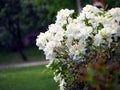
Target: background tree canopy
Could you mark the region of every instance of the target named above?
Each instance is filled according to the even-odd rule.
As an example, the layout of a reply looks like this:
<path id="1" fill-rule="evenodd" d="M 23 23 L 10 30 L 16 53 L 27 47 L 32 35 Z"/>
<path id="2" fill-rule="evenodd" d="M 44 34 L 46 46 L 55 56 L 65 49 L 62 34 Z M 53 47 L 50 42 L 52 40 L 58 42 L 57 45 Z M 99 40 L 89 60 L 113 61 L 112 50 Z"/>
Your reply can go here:
<path id="1" fill-rule="evenodd" d="M 77 10 L 76 1 L 77 0 L 63 0 L 65 1 L 61 0 L 34 0 L 33 3 L 34 5 L 38 5 L 38 3 L 44 2 L 47 6 L 49 12 L 48 13 L 47 17 L 49 20 L 54 21 L 55 20 L 55 16 L 60 9 L 66 9 L 64 8 L 73 9 L 76 11 Z"/>
<path id="2" fill-rule="evenodd" d="M 34 0 L 33 3 L 34 5 L 38 5 L 38 3 L 43 2 L 47 5 L 48 11 L 48 15 L 47 15 L 50 20 L 52 18 L 54 21 L 55 17 L 54 17 L 60 9 L 68 8 L 69 9 L 73 9 L 77 12 L 78 11 L 77 8 L 77 4 L 76 0 L 63 0 L 65 1 L 61 0 Z M 101 1 L 106 5 L 106 9 L 110 9 L 116 7 L 120 7 L 120 0 L 99 0 Z M 80 0 L 81 2 L 81 6 L 83 7 L 87 4 L 94 4 L 92 3 L 96 0 Z"/>
<path id="3" fill-rule="evenodd" d="M 25 35 L 30 32 L 36 29 L 38 29 L 42 27 L 44 27 L 48 25 L 50 21 L 46 18 L 48 14 L 48 11 L 45 3 L 44 2 L 40 2 L 38 5 L 34 6 L 32 2 L 28 0 L 29 1 L 25 0 L 0 0 L 0 31 L 1 33 L 0 38 L 0 44 L 2 48 L 1 49 L 4 47 L 8 49 L 7 50 L 11 48 L 9 47 L 15 47 L 13 43 L 15 40 L 13 42 L 13 38 L 14 40 L 16 35 L 16 40 L 18 37 L 18 31 L 20 31 L 19 33 L 21 33 L 21 38 L 24 38 Z M 19 25 L 18 26 L 18 27 L 15 26 Z M 9 46 L 6 45 L 10 44 L 9 45 Z"/>
<path id="4" fill-rule="evenodd" d="M 25 61 L 27 59 L 25 55 L 24 54 L 23 50 L 24 46 L 23 40 L 26 35 L 30 32 L 34 30 L 38 30 L 39 28 L 47 26 L 49 23 L 50 22 L 46 19 L 48 11 L 45 4 L 42 2 L 41 1 L 38 5 L 34 6 L 32 2 L 25 0 L 26 1 L 20 0 L 0 0 L 0 31 L 0 47 L 1 51 L 10 50 L 15 51 L 17 50 Z"/>

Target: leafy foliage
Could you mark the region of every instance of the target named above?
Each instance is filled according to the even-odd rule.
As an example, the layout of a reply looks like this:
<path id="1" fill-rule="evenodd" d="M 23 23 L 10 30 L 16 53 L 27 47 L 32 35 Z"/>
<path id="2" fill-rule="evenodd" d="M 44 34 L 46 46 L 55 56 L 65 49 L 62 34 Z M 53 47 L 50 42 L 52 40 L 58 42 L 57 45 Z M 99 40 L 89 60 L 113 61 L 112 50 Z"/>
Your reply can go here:
<path id="1" fill-rule="evenodd" d="M 65 9 L 65 8 L 77 10 L 76 1 L 74 0 L 63 0 L 65 1 L 57 0 L 34 0 L 33 4 L 36 5 L 41 2 L 43 2 L 47 5 L 49 13 L 48 14 L 48 19 L 52 20 L 53 23 L 55 20 L 55 15 L 58 13 L 55 13 L 61 9 Z"/>

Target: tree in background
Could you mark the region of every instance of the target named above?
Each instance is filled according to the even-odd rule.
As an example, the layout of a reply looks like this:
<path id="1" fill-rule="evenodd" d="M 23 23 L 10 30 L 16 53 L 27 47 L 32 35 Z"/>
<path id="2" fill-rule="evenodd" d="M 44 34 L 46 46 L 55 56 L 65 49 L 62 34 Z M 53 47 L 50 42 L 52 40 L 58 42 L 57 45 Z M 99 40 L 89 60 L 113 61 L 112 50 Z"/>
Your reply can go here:
<path id="1" fill-rule="evenodd" d="M 22 31 L 20 25 L 20 13 L 22 9 L 22 7 L 20 5 L 20 1 L 18 0 L 7 0 L 3 1 L 3 7 L 1 7 L 1 15 L 2 13 L 1 18 L 1 27 L 2 27 L 6 28 L 4 29 L 7 30 L 9 34 L 10 34 L 12 38 L 12 42 L 15 46 L 15 47 L 18 51 L 22 57 L 24 59 L 22 60 L 27 60 L 27 58 L 24 53 L 23 50 L 22 36 L 21 35 Z"/>
<path id="2" fill-rule="evenodd" d="M 33 30 L 38 28 L 39 30 L 39 28 L 48 26 L 50 23 L 50 19 L 49 21 L 47 17 L 48 13 L 48 8 L 47 4 L 43 2 L 39 2 L 36 4 L 33 3 L 34 0 L 21 0 L 21 5 L 23 9 L 21 13 L 21 18 L 20 16 L 21 20 L 21 25 L 22 29 L 24 29 L 26 33 L 31 32 Z"/>
<path id="3" fill-rule="evenodd" d="M 33 5 L 32 0 L 31 1 L 23 0 L 0 0 L 0 33 L 0 48 L 1 46 L 4 51 L 6 47 L 6 51 L 9 47 L 9 50 L 12 46 L 12 50 L 17 50 L 20 54 L 23 59 L 23 60 L 27 60 L 27 58 L 23 51 L 24 47 L 23 41 L 22 40 L 26 34 L 37 28 L 43 27 L 47 25 L 49 23 L 47 19 L 46 18 L 47 12 L 48 12 L 45 4 L 43 3 L 42 2 L 37 5 Z"/>
<path id="4" fill-rule="evenodd" d="M 75 9 L 73 10 L 77 11 L 77 6 L 75 5 L 77 5 L 75 0 L 63 0 L 65 1 L 61 0 L 35 0 L 32 2 L 36 5 L 41 2 L 43 2 L 47 5 L 48 9 L 48 12 L 47 17 L 49 21 L 50 19 L 50 23 L 53 23 L 55 20 L 56 19 L 55 16 L 59 10 L 67 8 L 70 9 Z"/>
<path id="5" fill-rule="evenodd" d="M 78 14 L 80 13 L 82 9 L 81 4 L 81 0 L 76 0 L 77 2 Z"/>

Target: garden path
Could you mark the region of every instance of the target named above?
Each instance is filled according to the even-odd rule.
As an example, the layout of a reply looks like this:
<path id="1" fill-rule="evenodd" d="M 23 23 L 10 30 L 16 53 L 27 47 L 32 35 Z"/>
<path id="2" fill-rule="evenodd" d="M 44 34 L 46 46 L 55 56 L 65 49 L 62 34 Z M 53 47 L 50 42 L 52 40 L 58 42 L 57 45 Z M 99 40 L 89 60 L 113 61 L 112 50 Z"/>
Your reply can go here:
<path id="1" fill-rule="evenodd" d="M 36 61 L 26 62 L 21 62 L 17 63 L 19 62 L 15 63 L 5 64 L 0 64 L 0 68 L 4 68 L 15 67 L 22 67 L 31 66 L 44 64 L 48 64 L 49 60 L 38 60 L 40 61 Z"/>

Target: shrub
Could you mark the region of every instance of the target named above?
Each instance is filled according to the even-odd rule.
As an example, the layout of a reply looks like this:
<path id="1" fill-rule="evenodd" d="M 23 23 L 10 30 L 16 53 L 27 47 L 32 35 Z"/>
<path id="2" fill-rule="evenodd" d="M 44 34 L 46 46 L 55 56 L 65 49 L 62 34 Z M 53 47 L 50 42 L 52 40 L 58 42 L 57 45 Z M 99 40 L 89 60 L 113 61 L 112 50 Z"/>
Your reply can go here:
<path id="1" fill-rule="evenodd" d="M 101 9 L 99 9 L 90 5 L 86 5 L 83 9 L 79 16 L 76 17 L 73 10 L 63 9 L 58 12 L 57 18 L 55 24 L 51 24 L 48 29 L 48 31 L 44 33 L 40 33 L 36 41 L 37 41 L 36 45 L 45 52 L 46 58 L 50 60 L 49 64 L 46 66 L 49 67 L 53 70 L 55 76 L 54 77 L 55 81 L 59 83 L 60 89 L 61 90 L 113 90 L 118 89 L 120 73 L 120 58 L 119 54 L 120 44 L 118 37 L 119 37 L 120 29 L 120 8 L 114 8 L 108 11 L 105 11 Z"/>

